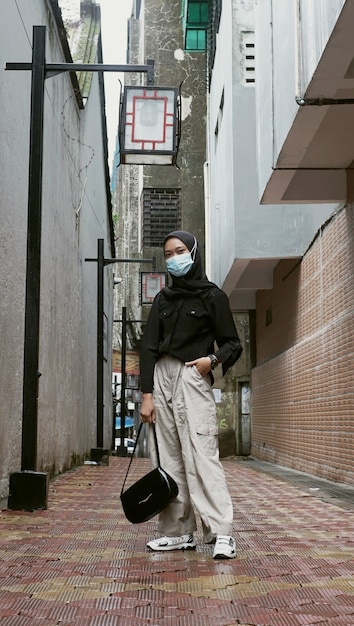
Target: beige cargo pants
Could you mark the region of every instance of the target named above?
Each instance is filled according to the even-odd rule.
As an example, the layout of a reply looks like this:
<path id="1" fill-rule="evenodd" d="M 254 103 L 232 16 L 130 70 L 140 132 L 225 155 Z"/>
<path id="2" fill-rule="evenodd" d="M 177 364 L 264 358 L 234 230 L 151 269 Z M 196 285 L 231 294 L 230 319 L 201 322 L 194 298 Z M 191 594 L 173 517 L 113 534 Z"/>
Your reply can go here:
<path id="1" fill-rule="evenodd" d="M 174 357 L 164 356 L 156 363 L 154 379 L 154 400 L 156 408 L 156 427 L 161 465 L 177 482 L 179 489 L 179 496 L 159 515 L 159 532 L 164 536 L 179 536 L 192 533 L 196 530 L 195 511 L 200 515 L 205 543 L 213 542 L 218 534 L 227 535 L 232 534 L 233 508 L 223 468 L 219 459 L 218 432 L 215 402 L 208 376 L 203 378 L 195 367 L 188 367 Z M 153 454 L 154 444 L 150 439 L 150 449 Z"/>

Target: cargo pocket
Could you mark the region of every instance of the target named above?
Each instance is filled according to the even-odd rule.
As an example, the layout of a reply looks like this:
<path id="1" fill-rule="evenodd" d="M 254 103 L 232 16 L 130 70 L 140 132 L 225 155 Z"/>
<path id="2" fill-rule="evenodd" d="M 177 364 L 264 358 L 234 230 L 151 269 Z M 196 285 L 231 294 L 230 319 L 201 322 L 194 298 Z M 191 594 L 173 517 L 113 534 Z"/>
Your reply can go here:
<path id="1" fill-rule="evenodd" d="M 213 456 L 217 452 L 218 448 L 218 428 L 217 424 L 213 423 L 204 423 L 196 425 L 196 431 L 198 439 L 199 447 L 206 456 Z"/>

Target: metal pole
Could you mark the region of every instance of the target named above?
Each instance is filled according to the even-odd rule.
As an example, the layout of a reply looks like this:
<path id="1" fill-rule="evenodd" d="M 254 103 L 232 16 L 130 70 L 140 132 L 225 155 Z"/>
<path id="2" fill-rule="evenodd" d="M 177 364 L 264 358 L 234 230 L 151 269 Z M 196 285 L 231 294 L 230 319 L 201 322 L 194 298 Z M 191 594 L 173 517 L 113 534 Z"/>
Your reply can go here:
<path id="1" fill-rule="evenodd" d="M 126 307 L 122 307 L 122 339 L 121 362 L 121 402 L 120 400 L 121 407 L 120 414 L 121 422 L 120 427 L 120 444 L 118 452 L 118 456 L 126 456 L 126 448 L 124 443 L 125 433 L 125 408 L 126 400 L 125 396 L 126 386 Z"/>
<path id="2" fill-rule="evenodd" d="M 147 83 L 150 87 L 154 85 L 154 60 L 147 60 L 146 65 L 136 64 L 124 65 L 71 63 L 50 63 L 46 64 L 47 76 L 51 77 L 64 72 L 78 72 L 82 71 L 95 72 L 104 72 L 135 73 L 146 73 L 147 77 Z M 26 71 L 31 70 L 31 64 L 24 62 L 7 62 L 5 65 L 5 70 L 20 71 Z"/>
<path id="3" fill-rule="evenodd" d="M 104 387 L 104 356 L 103 352 L 104 332 L 104 249 L 104 239 L 98 239 L 97 262 L 97 349 L 97 430 L 96 434 L 97 448 L 103 448 L 103 424 L 104 402 L 104 395 L 103 391 Z"/>
<path id="4" fill-rule="evenodd" d="M 21 470 L 36 470 L 37 458 L 38 398 L 38 379 L 40 375 L 38 370 L 39 356 L 40 294 L 41 250 L 42 179 L 43 147 L 43 122 L 44 100 L 45 66 L 45 26 L 33 26 L 33 33 L 30 139 L 29 164 L 28 219 L 25 316 L 24 361 L 23 386 L 23 414 L 22 437 Z"/>

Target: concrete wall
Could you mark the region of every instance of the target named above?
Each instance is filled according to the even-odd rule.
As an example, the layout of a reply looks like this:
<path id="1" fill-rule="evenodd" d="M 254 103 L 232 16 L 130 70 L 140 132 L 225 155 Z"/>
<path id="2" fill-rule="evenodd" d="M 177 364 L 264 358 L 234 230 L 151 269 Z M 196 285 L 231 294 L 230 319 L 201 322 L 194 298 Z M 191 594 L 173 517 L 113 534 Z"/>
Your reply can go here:
<path id="1" fill-rule="evenodd" d="M 257 130 L 259 139 L 257 148 L 259 187 L 258 193 L 261 198 L 283 145 L 285 138 L 291 127 L 298 109 L 296 97 L 303 96 L 309 83 L 340 12 L 346 0 L 275 0 L 263 0 L 257 4 Z"/>
<path id="2" fill-rule="evenodd" d="M 208 268 L 210 279 L 221 286 L 224 278 L 234 258 L 236 234 L 235 215 L 235 186 L 234 182 L 235 164 L 234 141 L 235 134 L 234 125 L 235 121 L 232 114 L 234 81 L 233 76 L 233 55 L 232 51 L 233 23 L 232 6 L 231 2 L 223 2 L 219 34 L 217 36 L 217 47 L 208 103 L 209 112 L 208 117 L 209 126 L 208 131 L 208 155 L 210 184 L 209 219 L 206 224 L 208 242 L 207 257 Z M 224 92 L 224 108 L 221 116 L 219 107 Z M 215 131 L 218 124 L 218 134 L 216 139 Z"/>
<path id="3" fill-rule="evenodd" d="M 267 97 L 271 88 L 271 49 L 258 47 L 268 42 L 263 34 L 269 27 L 270 14 L 264 11 L 268 1 L 260 3 L 260 14 L 257 21 L 253 1 L 230 0 L 223 2 L 222 12 L 209 99 L 209 158 L 210 194 L 209 221 L 207 227 L 210 252 L 208 262 L 211 279 L 221 286 L 235 259 L 285 258 L 302 255 L 317 229 L 333 210 L 334 205 L 260 205 L 258 169 L 262 160 L 257 152 L 265 150 L 265 155 L 271 160 L 270 146 L 273 128 L 270 123 Z M 244 56 L 243 39 L 247 33 L 254 33 L 256 64 L 255 84 L 246 85 L 244 81 Z M 295 79 L 281 67 L 282 78 L 285 82 Z M 281 39 L 287 42 L 291 35 L 286 31 Z M 224 93 L 224 102 L 222 114 L 219 107 Z M 293 21 L 291 26 L 285 24 L 285 29 L 294 29 Z M 218 124 L 217 140 L 214 132 Z M 279 11 L 284 12 L 279 1 Z M 294 46 L 294 36 L 291 40 Z"/>
<path id="4" fill-rule="evenodd" d="M 206 95 L 205 72 L 205 52 L 184 52 L 181 14 L 181 1 L 151 0 L 145 3 L 146 8 L 145 23 L 145 53 L 147 58 L 154 58 L 156 70 L 155 81 L 156 85 L 177 87 L 181 84 L 181 108 L 182 122 L 181 139 L 177 161 L 178 167 L 144 167 L 144 186 L 182 188 L 182 228 L 195 234 L 203 251 L 204 249 L 204 192 L 203 167 L 206 157 L 206 132 L 205 125 Z"/>
<path id="5" fill-rule="evenodd" d="M 38 421 L 38 471 L 61 472 L 88 455 L 91 447 L 96 447 L 96 349 L 97 263 L 85 263 L 85 257 L 97 257 L 97 238 L 105 239 L 106 257 L 112 253 L 105 178 L 104 143 L 97 74 L 85 110 L 79 109 L 67 74 L 45 80 L 44 125 L 42 252 L 40 337 Z M 0 276 L 2 348 L 0 427 L 0 500 L 7 497 L 9 474 L 21 468 L 21 434 L 27 226 L 28 170 L 30 115 L 30 72 L 6 71 L 0 71 L 0 132 L 2 137 L 0 191 L 1 272 Z M 8 61 L 31 62 L 32 25 L 46 25 L 46 62 L 64 62 L 64 57 L 51 7 L 53 3 L 42 0 L 19 0 L 3 7 L 0 25 L 0 48 L 1 68 Z M 112 425 L 111 409 L 110 358 L 109 354 L 106 369 L 106 380 L 109 385 L 105 411 L 105 445 L 110 445 Z M 112 281 L 107 270 L 105 311 L 108 318 L 108 343 L 112 316 Z"/>
<path id="6" fill-rule="evenodd" d="M 291 261 L 282 261 L 275 270 L 273 290 L 258 292 L 256 317 L 257 365 L 252 371 L 252 453 L 258 458 L 307 472 L 334 481 L 354 484 L 354 468 L 353 447 L 354 433 L 352 379 L 354 353 L 353 349 L 354 309 L 353 246 L 354 230 L 353 207 L 349 206 L 339 212 L 322 228 L 299 265 Z"/>

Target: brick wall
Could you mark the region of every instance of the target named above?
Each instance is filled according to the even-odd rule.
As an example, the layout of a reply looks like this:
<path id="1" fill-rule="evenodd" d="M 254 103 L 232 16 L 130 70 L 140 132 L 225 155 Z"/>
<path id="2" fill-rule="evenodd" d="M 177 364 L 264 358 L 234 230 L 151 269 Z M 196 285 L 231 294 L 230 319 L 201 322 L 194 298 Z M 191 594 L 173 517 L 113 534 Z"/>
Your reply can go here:
<path id="1" fill-rule="evenodd" d="M 258 458 L 339 482 L 354 484 L 354 228 L 353 207 L 345 207 L 325 224 L 302 259 L 281 261 L 275 270 L 272 290 L 260 291 L 257 296 L 256 325 L 257 365 L 252 371 L 252 454 Z"/>

